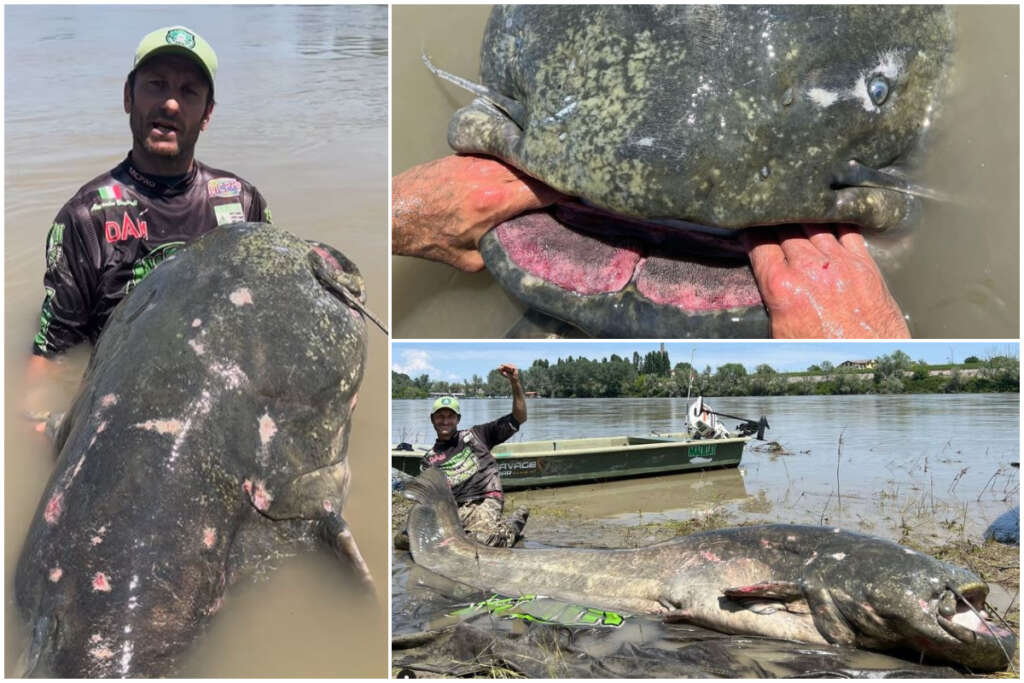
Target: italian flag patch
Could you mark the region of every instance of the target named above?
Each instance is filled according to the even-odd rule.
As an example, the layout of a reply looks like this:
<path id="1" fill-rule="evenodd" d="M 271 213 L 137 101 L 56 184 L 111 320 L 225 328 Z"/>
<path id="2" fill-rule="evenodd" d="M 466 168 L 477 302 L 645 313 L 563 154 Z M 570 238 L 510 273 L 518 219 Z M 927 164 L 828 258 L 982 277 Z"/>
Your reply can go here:
<path id="1" fill-rule="evenodd" d="M 106 186 L 99 188 L 99 195 L 102 200 L 108 200 L 123 199 L 123 191 L 121 185 L 112 185 L 110 186 Z"/>

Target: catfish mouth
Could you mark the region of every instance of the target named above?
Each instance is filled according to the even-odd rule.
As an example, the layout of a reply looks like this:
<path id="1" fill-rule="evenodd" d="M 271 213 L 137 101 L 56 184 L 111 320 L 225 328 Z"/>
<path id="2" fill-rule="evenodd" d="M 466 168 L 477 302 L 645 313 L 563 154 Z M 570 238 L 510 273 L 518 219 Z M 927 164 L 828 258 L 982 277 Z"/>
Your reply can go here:
<path id="1" fill-rule="evenodd" d="M 688 315 L 739 308 L 761 307 L 761 297 L 749 268 L 746 252 L 736 237 L 717 235 L 617 215 L 576 202 L 563 202 L 542 211 L 529 212 L 498 225 L 491 233 L 500 245 L 500 252 L 523 277 L 536 279 L 565 294 L 584 296 L 613 296 L 627 289 L 658 306 L 674 308 Z M 485 261 L 492 267 L 488 252 L 484 250 Z"/>
<path id="2" fill-rule="evenodd" d="M 796 223 L 768 224 L 739 229 L 725 229 L 675 220 L 647 220 L 615 214 L 575 201 L 566 201 L 543 210 L 526 213 L 496 226 L 494 232 L 507 258 L 522 271 L 569 293 L 580 295 L 613 294 L 630 285 L 642 297 L 660 306 L 669 306 L 690 315 L 762 306 L 762 300 L 749 265 L 748 254 L 739 237 L 746 230 L 776 229 Z"/>
<path id="3" fill-rule="evenodd" d="M 936 616 L 938 623 L 946 632 L 963 643 L 972 644 L 980 639 L 989 638 L 1002 639 L 1008 636 L 1013 637 L 1011 632 L 992 623 L 985 609 L 985 600 L 988 592 L 985 584 L 971 584 L 958 590 L 947 590 L 953 597 L 954 609 L 950 610 L 947 603 L 946 610 L 940 605 L 939 612 Z"/>
<path id="4" fill-rule="evenodd" d="M 988 588 L 984 583 L 970 583 L 957 588 L 949 585 L 937 601 L 935 617 L 938 624 L 954 641 L 932 643 L 930 649 L 935 655 L 958 662 L 969 668 L 992 670 L 1004 668 L 1012 663 L 1014 651 L 1017 645 L 1017 638 L 1012 631 L 993 622 L 985 608 Z"/>
<path id="5" fill-rule="evenodd" d="M 768 319 L 741 235 L 803 224 L 847 225 L 878 232 L 904 222 L 924 191 L 905 181 L 896 167 L 875 170 L 851 160 L 844 163 L 829 176 L 829 198 L 824 208 L 809 218 L 800 216 L 736 226 L 708 225 L 671 218 L 650 219 L 615 214 L 572 197 L 543 210 L 528 212 L 498 225 L 481 240 L 480 249 L 487 267 L 506 290 L 541 312 L 573 324 L 594 337 L 768 337 Z"/>

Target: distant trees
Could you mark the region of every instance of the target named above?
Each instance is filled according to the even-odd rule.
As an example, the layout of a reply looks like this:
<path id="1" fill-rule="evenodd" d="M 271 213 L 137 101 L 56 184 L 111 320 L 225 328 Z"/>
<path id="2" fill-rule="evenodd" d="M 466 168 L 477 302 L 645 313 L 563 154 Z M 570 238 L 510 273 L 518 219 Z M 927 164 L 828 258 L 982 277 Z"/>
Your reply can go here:
<path id="1" fill-rule="evenodd" d="M 583 358 L 538 359 L 521 371 L 524 388 L 543 397 L 684 397 L 689 389 L 692 396 L 740 396 L 834 394 L 966 392 L 1019 392 L 1019 359 L 998 355 L 972 364 L 971 368 L 941 366 L 937 372 L 923 360 L 913 361 L 902 350 L 877 357 L 871 371 L 847 367 L 837 368 L 828 360 L 808 366 L 809 375 L 781 373 L 767 363 L 758 364 L 752 373 L 741 363 L 725 363 L 713 370 L 709 365 L 699 372 L 686 361 L 671 365 L 668 353 L 659 350 L 623 357 L 616 354 L 598 360 Z M 477 374 L 462 382 L 431 381 L 426 374 L 413 378 L 392 370 L 392 398 L 426 398 L 430 392 L 445 393 L 463 392 L 468 396 L 509 396 L 508 382 L 493 369 L 485 380 Z"/>
<path id="2" fill-rule="evenodd" d="M 392 398 L 408 399 L 425 398 L 428 396 L 429 382 L 429 376 L 423 375 L 417 380 L 423 380 L 420 385 L 405 374 L 392 371 L 391 375 L 392 381 Z M 427 383 L 425 387 L 421 386 L 423 382 Z"/>

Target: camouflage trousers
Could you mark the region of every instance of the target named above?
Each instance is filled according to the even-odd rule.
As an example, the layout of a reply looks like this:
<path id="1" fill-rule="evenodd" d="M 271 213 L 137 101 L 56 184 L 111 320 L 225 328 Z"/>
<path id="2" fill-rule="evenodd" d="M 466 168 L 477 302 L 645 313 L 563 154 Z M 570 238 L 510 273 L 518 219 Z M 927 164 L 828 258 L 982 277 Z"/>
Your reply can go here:
<path id="1" fill-rule="evenodd" d="M 459 517 L 467 534 L 481 544 L 496 547 L 511 547 L 520 537 L 526 520 L 518 514 L 508 519 L 502 518 L 503 503 L 497 499 L 489 498 L 464 504 L 458 508 Z"/>

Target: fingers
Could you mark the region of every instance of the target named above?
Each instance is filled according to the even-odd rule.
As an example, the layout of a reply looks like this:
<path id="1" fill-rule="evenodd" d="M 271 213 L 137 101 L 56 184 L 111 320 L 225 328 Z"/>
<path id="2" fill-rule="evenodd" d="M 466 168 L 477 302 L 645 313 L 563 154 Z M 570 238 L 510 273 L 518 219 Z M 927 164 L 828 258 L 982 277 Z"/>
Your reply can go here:
<path id="1" fill-rule="evenodd" d="M 759 235 L 749 234 L 754 231 L 748 231 L 740 235 L 741 242 L 746 250 L 756 277 L 767 268 L 777 264 L 785 264 L 786 260 L 785 255 L 780 244 L 776 242 L 773 234 L 763 233 Z"/>
<path id="2" fill-rule="evenodd" d="M 837 227 L 837 237 L 838 241 L 843 247 L 856 254 L 863 257 L 870 257 L 864 237 L 856 227 L 848 225 L 841 225 Z"/>
<path id="3" fill-rule="evenodd" d="M 465 251 L 460 253 L 449 263 L 458 269 L 465 272 L 478 272 L 484 269 L 485 263 L 479 251 Z"/>
<path id="4" fill-rule="evenodd" d="M 824 225 L 806 224 L 802 226 L 804 234 L 811 245 L 823 255 L 828 256 L 834 256 L 842 248 L 833 229 L 833 225 Z"/>
<path id="5" fill-rule="evenodd" d="M 823 251 L 809 238 L 809 234 L 803 226 L 789 226 L 779 230 L 780 244 L 788 262 L 795 267 L 803 269 L 818 267 L 827 260 L 829 251 Z M 824 245 L 828 236 L 819 234 L 814 230 L 816 239 Z"/>

